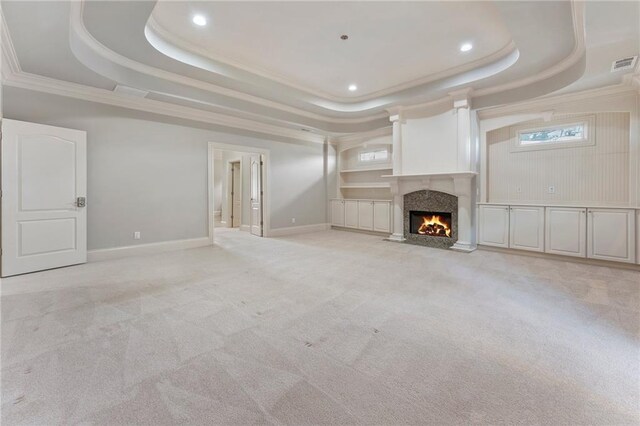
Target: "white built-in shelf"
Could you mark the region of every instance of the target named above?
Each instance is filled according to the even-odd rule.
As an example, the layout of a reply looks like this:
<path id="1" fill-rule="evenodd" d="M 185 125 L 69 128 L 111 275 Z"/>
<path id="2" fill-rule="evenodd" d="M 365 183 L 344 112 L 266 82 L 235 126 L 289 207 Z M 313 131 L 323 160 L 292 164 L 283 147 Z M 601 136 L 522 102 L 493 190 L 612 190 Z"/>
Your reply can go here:
<path id="1" fill-rule="evenodd" d="M 460 172 L 456 171 L 457 172 L 445 172 L 433 173 L 411 174 L 389 175 L 383 175 L 382 178 L 400 178 L 398 179 L 407 178 L 444 178 L 451 177 L 449 178 L 460 177 L 473 177 L 479 173 L 468 171 L 464 171 Z"/>
<path id="2" fill-rule="evenodd" d="M 343 173 L 364 172 L 377 171 L 388 170 L 392 170 L 392 166 L 380 166 L 376 167 L 365 168 L 355 169 L 350 169 L 342 170 L 339 172 Z"/>
<path id="3" fill-rule="evenodd" d="M 390 188 L 390 184 L 385 182 L 372 182 L 370 183 L 360 183 L 348 184 L 344 184 L 339 187 L 342 189 L 361 189 L 384 188 Z"/>

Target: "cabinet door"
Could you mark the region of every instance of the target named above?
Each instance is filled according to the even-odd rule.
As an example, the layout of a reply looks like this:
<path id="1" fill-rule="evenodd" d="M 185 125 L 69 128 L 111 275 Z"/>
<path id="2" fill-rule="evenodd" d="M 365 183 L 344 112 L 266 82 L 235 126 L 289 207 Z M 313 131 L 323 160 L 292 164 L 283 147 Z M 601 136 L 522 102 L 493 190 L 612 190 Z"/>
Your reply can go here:
<path id="1" fill-rule="evenodd" d="M 358 224 L 360 229 L 367 230 L 373 230 L 373 218 L 374 214 L 373 201 L 358 201 Z"/>
<path id="2" fill-rule="evenodd" d="M 509 206 L 503 206 L 481 205 L 479 209 L 479 243 L 484 245 L 508 248 L 509 244 Z"/>
<path id="3" fill-rule="evenodd" d="M 345 218 L 345 227 L 356 228 L 358 227 L 358 201 L 354 200 L 344 200 Z"/>
<path id="4" fill-rule="evenodd" d="M 587 255 L 591 258 L 635 263 L 635 211 L 626 209 L 589 209 L 587 223 Z"/>
<path id="5" fill-rule="evenodd" d="M 569 256 L 582 257 L 586 257 L 586 209 L 580 208 L 546 207 L 546 213 L 545 236 L 545 252 L 549 253 Z"/>
<path id="6" fill-rule="evenodd" d="M 510 248 L 532 251 L 542 252 L 544 249 L 544 207 L 512 206 L 509 213 L 509 229 L 510 235 L 509 244 Z"/>
<path id="7" fill-rule="evenodd" d="M 383 232 L 391 232 L 390 221 L 391 203 L 386 201 L 374 201 L 374 231 Z"/>
<path id="8" fill-rule="evenodd" d="M 331 225 L 336 226 L 342 227 L 345 223 L 345 215 L 344 200 L 331 200 Z"/>

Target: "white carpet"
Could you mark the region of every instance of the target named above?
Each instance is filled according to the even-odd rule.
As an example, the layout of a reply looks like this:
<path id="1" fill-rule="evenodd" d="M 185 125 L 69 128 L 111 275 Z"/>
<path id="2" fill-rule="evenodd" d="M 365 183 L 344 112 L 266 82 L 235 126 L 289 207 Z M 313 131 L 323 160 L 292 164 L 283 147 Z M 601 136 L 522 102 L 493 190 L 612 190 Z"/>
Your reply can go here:
<path id="1" fill-rule="evenodd" d="M 242 232 L 220 232 L 214 247 L 82 265 L 7 279 L 2 282 L 2 424 L 264 424 L 638 424 L 640 377 L 640 273 L 630 271 L 482 251 L 466 254 L 382 241 L 379 237 L 336 230 L 276 239 L 261 239 Z"/>

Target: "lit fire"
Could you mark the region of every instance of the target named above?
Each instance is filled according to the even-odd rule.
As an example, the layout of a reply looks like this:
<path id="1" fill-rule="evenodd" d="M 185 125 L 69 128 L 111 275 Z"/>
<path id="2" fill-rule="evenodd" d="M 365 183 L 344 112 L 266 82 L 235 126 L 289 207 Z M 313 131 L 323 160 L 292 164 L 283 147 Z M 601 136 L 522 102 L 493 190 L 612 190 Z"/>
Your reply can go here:
<path id="1" fill-rule="evenodd" d="M 430 216 L 422 216 L 423 222 L 418 230 L 418 234 L 424 235 L 435 236 L 442 236 L 451 237 L 451 229 L 449 224 L 445 219 L 438 215 L 432 215 Z"/>

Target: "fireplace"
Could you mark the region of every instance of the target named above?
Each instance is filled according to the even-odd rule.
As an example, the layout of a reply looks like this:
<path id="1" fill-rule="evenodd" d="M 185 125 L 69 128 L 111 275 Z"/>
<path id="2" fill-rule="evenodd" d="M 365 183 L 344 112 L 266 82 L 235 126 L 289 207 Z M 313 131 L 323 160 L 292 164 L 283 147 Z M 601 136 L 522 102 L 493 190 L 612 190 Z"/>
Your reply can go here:
<path id="1" fill-rule="evenodd" d="M 452 238 L 452 214 L 447 212 L 410 211 L 410 233 L 414 234 L 448 238 Z"/>
<path id="2" fill-rule="evenodd" d="M 429 190 L 422 190 L 404 194 L 404 237 L 408 243 L 423 245 L 439 248 L 450 248 L 458 239 L 458 197 L 444 192 Z"/>

